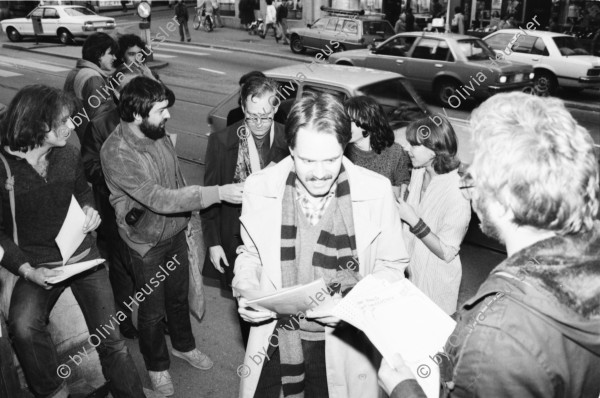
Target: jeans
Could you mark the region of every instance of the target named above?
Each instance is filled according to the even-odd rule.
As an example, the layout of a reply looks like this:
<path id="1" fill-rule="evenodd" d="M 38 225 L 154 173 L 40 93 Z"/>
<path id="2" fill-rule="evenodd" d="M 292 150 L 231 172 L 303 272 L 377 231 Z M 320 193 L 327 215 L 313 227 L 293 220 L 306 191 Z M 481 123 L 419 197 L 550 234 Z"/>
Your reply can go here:
<path id="1" fill-rule="evenodd" d="M 182 41 L 184 41 L 185 37 L 184 32 L 185 29 L 185 35 L 186 33 L 188 39 L 190 39 L 191 38 L 188 26 L 188 22 L 187 20 L 183 20 L 179 22 L 179 32 L 181 40 Z"/>
<path id="2" fill-rule="evenodd" d="M 189 284 L 189 266 L 187 241 L 183 230 L 171 238 L 161 241 L 143 256 L 129 248 L 134 274 L 136 289 L 136 300 L 139 296 L 138 329 L 140 340 L 140 350 L 143 356 L 147 369 L 151 371 L 161 371 L 168 370 L 170 366 L 169 355 L 164 332 L 163 320 L 166 316 L 173 348 L 182 352 L 189 352 L 195 348 L 195 342 L 191 327 L 188 298 Z"/>
<path id="3" fill-rule="evenodd" d="M 115 398 L 144 398 L 142 384 L 133 361 L 116 326 L 114 300 L 105 266 L 101 265 L 98 269 L 85 272 L 73 278 L 69 283 L 61 284 L 47 290 L 22 278 L 18 279 L 13 291 L 9 313 L 9 332 L 12 337 L 14 347 L 26 377 L 31 392 L 37 397 L 67 396 L 66 382 L 57 375 L 59 364 L 55 347 L 47 328 L 49 314 L 66 286 L 70 286 L 84 316 L 92 345 L 98 344 L 96 348 L 101 362 L 104 376 L 109 382 L 111 392 Z M 98 256 L 94 249 L 84 261 Z M 102 331 L 105 338 L 99 335 L 95 328 Z M 93 334 L 99 338 L 92 339 Z"/>
<path id="4" fill-rule="evenodd" d="M 134 284 L 129 254 L 127 250 L 127 246 L 118 233 L 118 228 L 114 209 L 110 203 L 107 188 L 101 187 L 94 185 L 94 193 L 97 209 L 101 217 L 102 222 L 98 229 L 97 243 L 102 257 L 108 260 L 109 272 L 109 279 L 113 292 L 116 310 L 121 311 L 128 317 L 122 323 L 132 324 L 132 310 L 124 304 L 129 302 L 129 297 L 134 294 Z"/>

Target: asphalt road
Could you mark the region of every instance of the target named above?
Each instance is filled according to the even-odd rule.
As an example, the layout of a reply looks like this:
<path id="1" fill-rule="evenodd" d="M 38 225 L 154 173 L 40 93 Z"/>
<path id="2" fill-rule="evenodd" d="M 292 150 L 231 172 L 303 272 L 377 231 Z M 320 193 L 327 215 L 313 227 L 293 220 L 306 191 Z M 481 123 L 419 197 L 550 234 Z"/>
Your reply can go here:
<path id="1" fill-rule="evenodd" d="M 237 81 L 245 73 L 251 70 L 263 70 L 298 62 L 284 58 L 216 48 L 197 47 L 176 43 L 166 44 L 156 51 L 157 59 L 170 63 L 167 67 L 158 71 L 163 81 L 175 91 L 177 101 L 171 112 L 172 119 L 167 124 L 168 131 L 178 133 L 177 147 L 190 161 L 182 162 L 188 180 L 192 183 L 202 183 L 201 146 L 205 144 L 205 134 L 208 130 L 206 115 L 211 108 L 237 88 Z M 198 347 L 212 357 L 216 366 L 208 371 L 199 371 L 191 368 L 178 359 L 172 360 L 171 371 L 176 390 L 176 397 L 192 398 L 203 397 L 233 397 L 237 395 L 239 379 L 235 371 L 244 359 L 233 300 L 206 280 L 207 312 L 202 324 L 192 321 Z M 0 48 L 0 103 L 7 104 L 18 90 L 28 84 L 41 83 L 62 88 L 67 73 L 74 65 L 75 61 L 59 57 L 67 51 L 59 45 L 47 49 L 47 55 Z M 492 268 L 505 257 L 501 254 L 464 243 L 461 253 L 463 268 L 463 278 L 460 297 L 461 302 L 473 294 Z M 594 134 L 598 143 L 600 135 L 599 113 L 573 109 L 573 115 Z M 137 344 L 129 340 L 128 345 L 135 358 L 138 369 L 145 377 L 144 382 L 149 385 Z M 119 24 L 123 30 L 135 32 L 136 20 L 124 18 Z M 452 116 L 467 118 L 470 112 L 450 110 Z M 583 95 L 583 103 L 594 100 L 596 93 Z M 155 23 L 160 23 L 162 17 L 156 16 Z M 6 37 L 1 35 L 0 43 L 6 42 Z M 307 62 L 311 61 L 311 55 L 306 55 Z"/>

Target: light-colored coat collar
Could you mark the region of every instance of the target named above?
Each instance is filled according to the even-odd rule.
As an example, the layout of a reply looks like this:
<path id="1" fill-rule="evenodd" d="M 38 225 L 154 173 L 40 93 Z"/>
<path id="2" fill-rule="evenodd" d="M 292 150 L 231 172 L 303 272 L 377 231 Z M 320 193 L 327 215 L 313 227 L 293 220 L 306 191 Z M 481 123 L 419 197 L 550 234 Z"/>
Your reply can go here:
<path id="1" fill-rule="evenodd" d="M 281 276 L 280 252 L 282 203 L 286 180 L 293 166 L 293 159 L 289 156 L 276 165 L 249 176 L 250 184 L 246 183 L 244 195 L 263 197 L 263 200 L 251 201 L 255 203 L 260 203 L 260 207 L 253 208 L 239 219 L 254 243 L 261 259 L 263 270 L 271 284 L 265 282 L 265 278 L 261 278 L 261 291 L 282 289 Z M 366 263 L 366 250 L 369 246 L 381 232 L 380 226 L 371 221 L 370 210 L 370 202 L 384 197 L 388 192 L 382 191 L 381 186 L 373 182 L 372 172 L 356 166 L 344 156 L 342 161 L 347 173 L 350 187 L 355 232 L 359 265 L 359 271 L 363 276 L 371 272 Z M 267 173 L 267 178 L 255 178 Z M 371 178 L 364 178 L 367 174 L 371 174 Z"/>

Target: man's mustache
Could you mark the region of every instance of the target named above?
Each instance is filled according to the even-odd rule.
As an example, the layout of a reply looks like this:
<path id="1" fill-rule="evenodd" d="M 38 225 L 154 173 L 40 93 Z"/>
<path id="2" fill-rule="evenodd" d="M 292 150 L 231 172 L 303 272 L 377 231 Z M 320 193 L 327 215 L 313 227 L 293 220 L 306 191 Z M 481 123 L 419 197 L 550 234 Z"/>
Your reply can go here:
<path id="1" fill-rule="evenodd" d="M 318 181 L 325 181 L 330 180 L 334 177 L 331 175 L 326 176 L 321 178 L 318 178 L 313 176 L 309 178 L 308 179 L 309 182 Z"/>

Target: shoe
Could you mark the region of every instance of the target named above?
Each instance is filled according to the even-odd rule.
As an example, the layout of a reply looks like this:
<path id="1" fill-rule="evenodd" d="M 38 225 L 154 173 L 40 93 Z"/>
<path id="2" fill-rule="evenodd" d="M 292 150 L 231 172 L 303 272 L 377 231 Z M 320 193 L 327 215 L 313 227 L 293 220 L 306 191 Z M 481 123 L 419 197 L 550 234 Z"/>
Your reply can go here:
<path id="1" fill-rule="evenodd" d="M 184 39 L 182 38 L 179 40 L 182 42 L 184 42 Z"/>
<path id="2" fill-rule="evenodd" d="M 259 34 L 259 36 L 262 38 L 260 39 L 265 39 L 266 35 Z"/>
<path id="3" fill-rule="evenodd" d="M 206 355 L 201 353 L 197 348 L 185 353 L 172 349 L 173 356 L 186 360 L 192 366 L 202 370 L 207 370 L 213 367 L 214 364 L 210 358 Z"/>
<path id="4" fill-rule="evenodd" d="M 280 38 L 276 37 L 275 37 L 276 42 L 278 45 Z"/>
<path id="5" fill-rule="evenodd" d="M 190 42 L 191 40 L 191 38 L 189 38 L 188 37 L 187 42 Z"/>
<path id="6" fill-rule="evenodd" d="M 162 394 L 165 396 L 170 396 L 174 394 L 174 389 L 171 377 L 168 371 L 166 370 L 164 371 L 155 372 L 153 371 L 148 371 L 152 386 L 153 390 Z"/>
<path id="7" fill-rule="evenodd" d="M 143 388 L 143 391 L 145 398 L 163 398 L 166 397 L 162 394 L 153 390 L 147 389 L 148 388 Z"/>
<path id="8" fill-rule="evenodd" d="M 127 322 L 129 323 L 122 323 L 119 328 L 122 336 L 128 339 L 135 339 L 139 337 L 139 334 L 137 330 L 131 322 Z"/>

